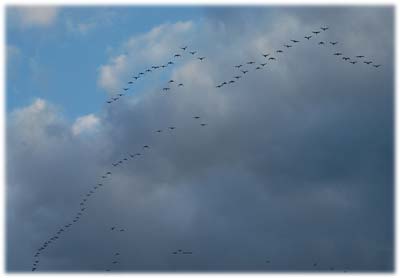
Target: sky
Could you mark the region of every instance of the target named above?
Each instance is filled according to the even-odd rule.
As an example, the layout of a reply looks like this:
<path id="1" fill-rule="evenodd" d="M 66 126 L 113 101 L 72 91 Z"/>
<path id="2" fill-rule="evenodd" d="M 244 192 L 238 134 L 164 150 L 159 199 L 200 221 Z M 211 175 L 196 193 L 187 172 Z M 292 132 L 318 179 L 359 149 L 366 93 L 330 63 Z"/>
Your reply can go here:
<path id="1" fill-rule="evenodd" d="M 8 272 L 41 271 L 45 272 L 162 271 L 243 271 L 258 272 L 279 271 L 292 272 L 315 271 L 384 272 L 393 271 L 394 233 L 393 212 L 394 8 L 390 6 L 279 6 L 241 7 L 173 6 L 24 7 L 8 6 L 6 10 L 6 174 L 6 267 Z M 68 223 L 72 223 L 35 258 L 36 251 Z M 155 65 L 166 65 L 169 60 L 175 64 L 145 72 Z M 126 94 L 115 101 L 106 103 L 120 93 Z M 77 222 L 72 222 L 77 212 L 82 214 Z M 132 78 L 140 73 L 145 73 L 137 81 Z M 223 82 L 236 81 L 217 88 Z M 83 198 L 87 199 L 81 212 Z"/>

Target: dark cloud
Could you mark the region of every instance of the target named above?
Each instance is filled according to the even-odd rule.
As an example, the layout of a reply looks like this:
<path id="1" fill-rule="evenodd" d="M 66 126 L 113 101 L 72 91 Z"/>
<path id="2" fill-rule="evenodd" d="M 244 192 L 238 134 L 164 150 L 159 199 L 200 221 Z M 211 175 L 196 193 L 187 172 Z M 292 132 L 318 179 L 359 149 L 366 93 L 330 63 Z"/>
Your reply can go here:
<path id="1" fill-rule="evenodd" d="M 204 21 L 196 23 L 197 37 L 189 44 L 208 58 L 203 62 L 187 60 L 171 72 L 171 77 L 185 84 L 184 88 L 174 89 L 167 96 L 159 93 L 163 83 L 154 79 L 143 92 L 107 107 L 98 115 L 101 122 L 100 130 L 85 137 L 72 135 L 70 125 L 49 105 L 35 104 L 8 117 L 7 160 L 7 266 L 10 271 L 28 271 L 34 250 L 73 215 L 85 190 L 99 181 L 98 177 L 108 169 L 113 170 L 112 179 L 89 202 L 87 215 L 59 241 L 42 254 L 40 271 L 102 271 L 107 268 L 114 252 L 121 252 L 121 262 L 114 270 L 164 271 L 168 270 L 205 271 L 311 271 L 315 261 L 318 269 L 326 271 L 331 267 L 356 271 L 393 271 L 393 27 L 393 9 L 389 7 L 340 7 L 280 8 L 221 8 L 208 10 Z M 272 52 L 293 37 L 302 41 L 260 72 L 253 71 L 234 86 L 216 89 L 215 85 L 235 75 L 234 64 L 249 60 L 262 61 L 261 51 Z M 321 25 L 328 25 L 330 29 L 318 37 L 322 40 L 337 40 L 341 51 L 351 56 L 362 54 L 383 65 L 379 70 L 363 64 L 350 65 L 333 56 L 332 46 L 320 47 L 315 39 L 304 43 L 303 36 Z M 117 168 L 108 165 L 138 151 L 146 154 Z M 177 249 L 188 249 L 194 252 L 190 257 L 170 255 Z M 126 232 L 114 233 L 109 230 L 114 225 L 124 227 Z M 150 150 L 142 150 L 144 144 L 151 145 Z M 158 129 L 164 129 L 160 135 L 154 132 Z M 209 124 L 201 128 L 200 121 Z M 166 128 L 176 126 L 172 132 Z"/>

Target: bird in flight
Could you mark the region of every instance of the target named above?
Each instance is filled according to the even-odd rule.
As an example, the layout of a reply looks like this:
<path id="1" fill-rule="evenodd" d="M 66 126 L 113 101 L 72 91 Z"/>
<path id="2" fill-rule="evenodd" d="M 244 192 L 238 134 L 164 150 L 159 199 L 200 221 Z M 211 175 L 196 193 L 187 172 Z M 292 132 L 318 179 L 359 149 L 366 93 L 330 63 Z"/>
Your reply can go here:
<path id="1" fill-rule="evenodd" d="M 283 51 L 281 50 L 276 50 L 277 53 L 283 53 Z"/>
<path id="2" fill-rule="evenodd" d="M 129 88 L 123 88 L 123 90 L 127 91 Z"/>
<path id="3" fill-rule="evenodd" d="M 322 30 L 325 31 L 329 29 L 328 27 L 321 27 Z"/>
<path id="4" fill-rule="evenodd" d="M 303 38 L 306 38 L 308 40 L 313 36 L 306 36 Z"/>
<path id="5" fill-rule="evenodd" d="M 199 57 L 198 59 L 201 61 L 205 59 L 205 57 Z"/>
<path id="6" fill-rule="evenodd" d="M 199 119 L 201 117 L 197 116 L 193 116 L 194 119 Z"/>
<path id="7" fill-rule="evenodd" d="M 208 124 L 203 123 L 199 124 L 202 126 L 206 126 Z"/>
<path id="8" fill-rule="evenodd" d="M 271 54 L 263 54 L 261 55 L 265 57 L 263 58 L 265 58 Z"/>
<path id="9" fill-rule="evenodd" d="M 183 86 L 183 83 L 179 83 L 178 86 L 179 87 Z"/>
<path id="10" fill-rule="evenodd" d="M 261 63 L 260 65 L 264 67 L 264 66 L 268 64 L 266 63 Z"/>
<path id="11" fill-rule="evenodd" d="M 357 58 L 362 58 L 366 57 L 362 55 L 358 55 L 358 56 L 355 57 Z"/>
<path id="12" fill-rule="evenodd" d="M 171 79 L 171 81 L 170 79 L 168 83 L 173 83 L 175 81 Z"/>
<path id="13" fill-rule="evenodd" d="M 188 52 L 192 55 L 196 54 L 196 51 L 195 51 Z"/>
<path id="14" fill-rule="evenodd" d="M 254 69 L 257 70 L 261 69 L 262 68 L 258 66 Z M 233 80 L 232 84 L 234 82 Z"/>
<path id="15" fill-rule="evenodd" d="M 342 59 L 346 61 L 350 59 L 350 57 L 342 57 Z"/>
<path id="16" fill-rule="evenodd" d="M 343 54 L 339 52 L 338 52 L 337 52 L 332 55 L 339 56 Z"/>
<path id="17" fill-rule="evenodd" d="M 320 31 L 312 31 L 312 33 L 316 34 L 316 35 L 320 33 Z"/>
<path id="18" fill-rule="evenodd" d="M 170 65 L 175 64 L 171 61 L 170 61 L 166 64 L 172 64 Z"/>
<path id="19" fill-rule="evenodd" d="M 187 46 L 183 47 L 180 48 L 185 51 L 187 48 Z"/>
<path id="20" fill-rule="evenodd" d="M 247 62 L 247 64 L 254 64 L 256 62 L 252 61 L 248 61 L 250 62 Z"/>
<path id="21" fill-rule="evenodd" d="M 368 65 L 372 63 L 372 61 L 364 61 L 364 63 Z"/>
<path id="22" fill-rule="evenodd" d="M 245 74 L 249 71 L 247 70 L 242 70 L 241 72 L 244 74 Z"/>
<path id="23" fill-rule="evenodd" d="M 285 44 L 284 46 L 287 48 L 289 48 L 293 46 L 291 45 Z"/>
<path id="24" fill-rule="evenodd" d="M 179 54 L 175 54 L 174 57 L 181 57 L 181 55 Z"/>
<path id="25" fill-rule="evenodd" d="M 172 130 L 176 128 L 172 126 L 168 128 Z"/>
<path id="26" fill-rule="evenodd" d="M 335 41 L 337 42 L 330 42 L 331 45 L 335 45 L 339 42 Z"/>
<path id="27" fill-rule="evenodd" d="M 380 64 L 377 64 L 373 65 L 375 68 L 377 68 L 381 66 Z"/>
<path id="28" fill-rule="evenodd" d="M 143 148 L 149 148 L 149 146 L 148 145 L 144 145 Z"/>
<path id="29" fill-rule="evenodd" d="M 276 58 L 272 57 L 271 57 L 267 60 L 276 60 Z"/>
<path id="30" fill-rule="evenodd" d="M 163 90 L 166 91 L 171 89 L 168 87 L 164 87 Z"/>
<path id="31" fill-rule="evenodd" d="M 237 68 L 239 68 L 243 66 L 242 64 L 241 64 L 239 65 L 234 66 Z"/>
<path id="32" fill-rule="evenodd" d="M 299 41 L 291 39 L 293 40 L 290 40 L 294 43 L 298 43 Z"/>
<path id="33" fill-rule="evenodd" d="M 357 61 L 350 61 L 350 63 L 354 65 L 355 63 L 356 65 Z"/>

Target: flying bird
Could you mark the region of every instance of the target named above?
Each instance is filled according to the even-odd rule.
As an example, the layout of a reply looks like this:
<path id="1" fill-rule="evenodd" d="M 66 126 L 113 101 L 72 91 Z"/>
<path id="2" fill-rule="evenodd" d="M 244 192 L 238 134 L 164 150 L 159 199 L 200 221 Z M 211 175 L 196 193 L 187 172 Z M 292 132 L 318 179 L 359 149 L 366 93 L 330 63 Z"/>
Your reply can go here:
<path id="1" fill-rule="evenodd" d="M 322 30 L 325 31 L 329 29 L 328 27 L 321 27 Z"/>
<path id="2" fill-rule="evenodd" d="M 313 36 L 306 36 L 303 38 L 306 38 L 308 40 Z"/>
<path id="3" fill-rule="evenodd" d="M 335 41 L 337 42 L 330 42 L 331 45 L 335 45 L 339 42 Z"/>
<path id="4" fill-rule="evenodd" d="M 176 128 L 172 126 L 173 127 L 170 127 L 168 128 L 172 130 Z"/>
<path id="5" fill-rule="evenodd" d="M 201 61 L 205 59 L 207 57 L 199 57 L 197 58 Z"/>
<path id="6" fill-rule="evenodd" d="M 234 66 L 239 69 L 239 68 L 243 66 L 242 64 Z"/>
<path id="7" fill-rule="evenodd" d="M 321 41 L 317 44 L 319 45 L 323 45 L 326 44 L 322 41 Z"/>
<path id="8" fill-rule="evenodd" d="M 265 58 L 271 54 L 263 54 L 261 55 L 265 57 L 263 58 Z"/>
<path id="9" fill-rule="evenodd" d="M 377 68 L 381 66 L 380 64 L 377 64 L 373 65 L 375 68 Z"/>
<path id="10" fill-rule="evenodd" d="M 288 45 L 287 44 L 283 45 L 287 48 L 293 47 L 291 46 L 293 45 Z"/>
<path id="11" fill-rule="evenodd" d="M 252 61 L 248 61 L 250 62 L 247 62 L 247 64 L 254 64 L 256 62 Z"/>
<path id="12" fill-rule="evenodd" d="M 208 124 L 203 123 L 199 124 L 202 126 L 206 126 Z"/>
<path id="13" fill-rule="evenodd" d="M 354 65 L 355 63 L 356 65 L 357 61 L 350 61 L 350 63 Z"/>
<path id="14" fill-rule="evenodd" d="M 196 54 L 196 51 L 188 52 L 192 55 Z"/>
<path id="15" fill-rule="evenodd" d="M 181 57 L 181 55 L 179 54 L 175 54 L 174 57 Z"/>
<path id="16" fill-rule="evenodd" d="M 242 70 L 241 72 L 244 74 L 245 74 L 249 71 L 247 70 Z"/>
<path id="17" fill-rule="evenodd" d="M 362 55 L 358 55 L 358 56 L 355 57 L 357 58 L 362 58 L 366 57 Z"/>
<path id="18" fill-rule="evenodd" d="M 299 41 L 291 39 L 293 40 L 290 40 L 294 43 L 298 43 Z"/>
<path id="19" fill-rule="evenodd" d="M 364 61 L 364 63 L 368 65 L 372 63 L 372 61 Z"/>
<path id="20" fill-rule="evenodd" d="M 343 54 L 339 52 L 338 52 L 337 52 L 332 55 L 339 56 Z"/>
<path id="21" fill-rule="evenodd" d="M 180 83 L 179 82 L 178 87 L 182 87 L 183 85 L 183 83 Z"/>
<path id="22" fill-rule="evenodd" d="M 271 57 L 267 60 L 276 60 L 276 58 L 272 57 Z"/>
<path id="23" fill-rule="evenodd" d="M 316 34 L 316 35 L 320 33 L 320 31 L 312 31 L 312 33 Z"/>
<path id="24" fill-rule="evenodd" d="M 279 53 L 283 53 L 283 51 L 282 50 L 278 50 L 275 52 Z"/>
<path id="25" fill-rule="evenodd" d="M 350 57 L 342 57 L 342 59 L 346 61 L 350 59 Z"/>
<path id="26" fill-rule="evenodd" d="M 187 48 L 187 46 L 183 47 L 180 48 L 185 51 Z"/>
<path id="27" fill-rule="evenodd" d="M 201 117 L 197 116 L 193 116 L 194 119 L 199 119 Z"/>

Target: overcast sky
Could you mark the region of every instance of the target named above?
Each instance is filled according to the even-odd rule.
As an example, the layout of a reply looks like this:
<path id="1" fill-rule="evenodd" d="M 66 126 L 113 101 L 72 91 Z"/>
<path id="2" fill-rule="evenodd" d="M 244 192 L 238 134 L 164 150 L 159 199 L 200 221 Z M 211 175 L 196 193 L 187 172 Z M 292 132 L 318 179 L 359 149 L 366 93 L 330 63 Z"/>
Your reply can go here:
<path id="1" fill-rule="evenodd" d="M 7 235 L 6 263 L 8 271 L 31 271 L 35 251 L 62 227 L 72 222 L 86 193 L 99 183 L 104 183 L 89 198 L 83 216 L 41 252 L 37 271 L 175 271 L 332 271 L 393 271 L 393 199 L 394 11 L 392 7 L 186 7 L 128 7 L 65 7 L 7 8 Z M 135 81 L 131 76 L 169 61 L 176 62 L 163 69 L 154 69 Z M 127 94 L 111 104 L 106 101 L 128 87 Z M 191 255 L 171 254 L 179 249 L 191 251 Z M 234 79 L 235 83 L 216 88 L 217 84 Z M 249 72 L 245 74 L 235 68 L 239 63 Z M 275 62 L 263 57 L 263 52 L 277 58 Z M 116 252 L 120 253 L 117 264 L 113 264 Z M 115 168 L 112 164 L 120 160 L 125 161 Z M 342 60 L 347 55 L 355 64 Z M 101 177 L 108 171 L 112 172 L 105 180 Z M 129 154 L 144 154 L 131 159 Z M 181 58 L 172 58 L 177 53 L 183 54 Z"/>

